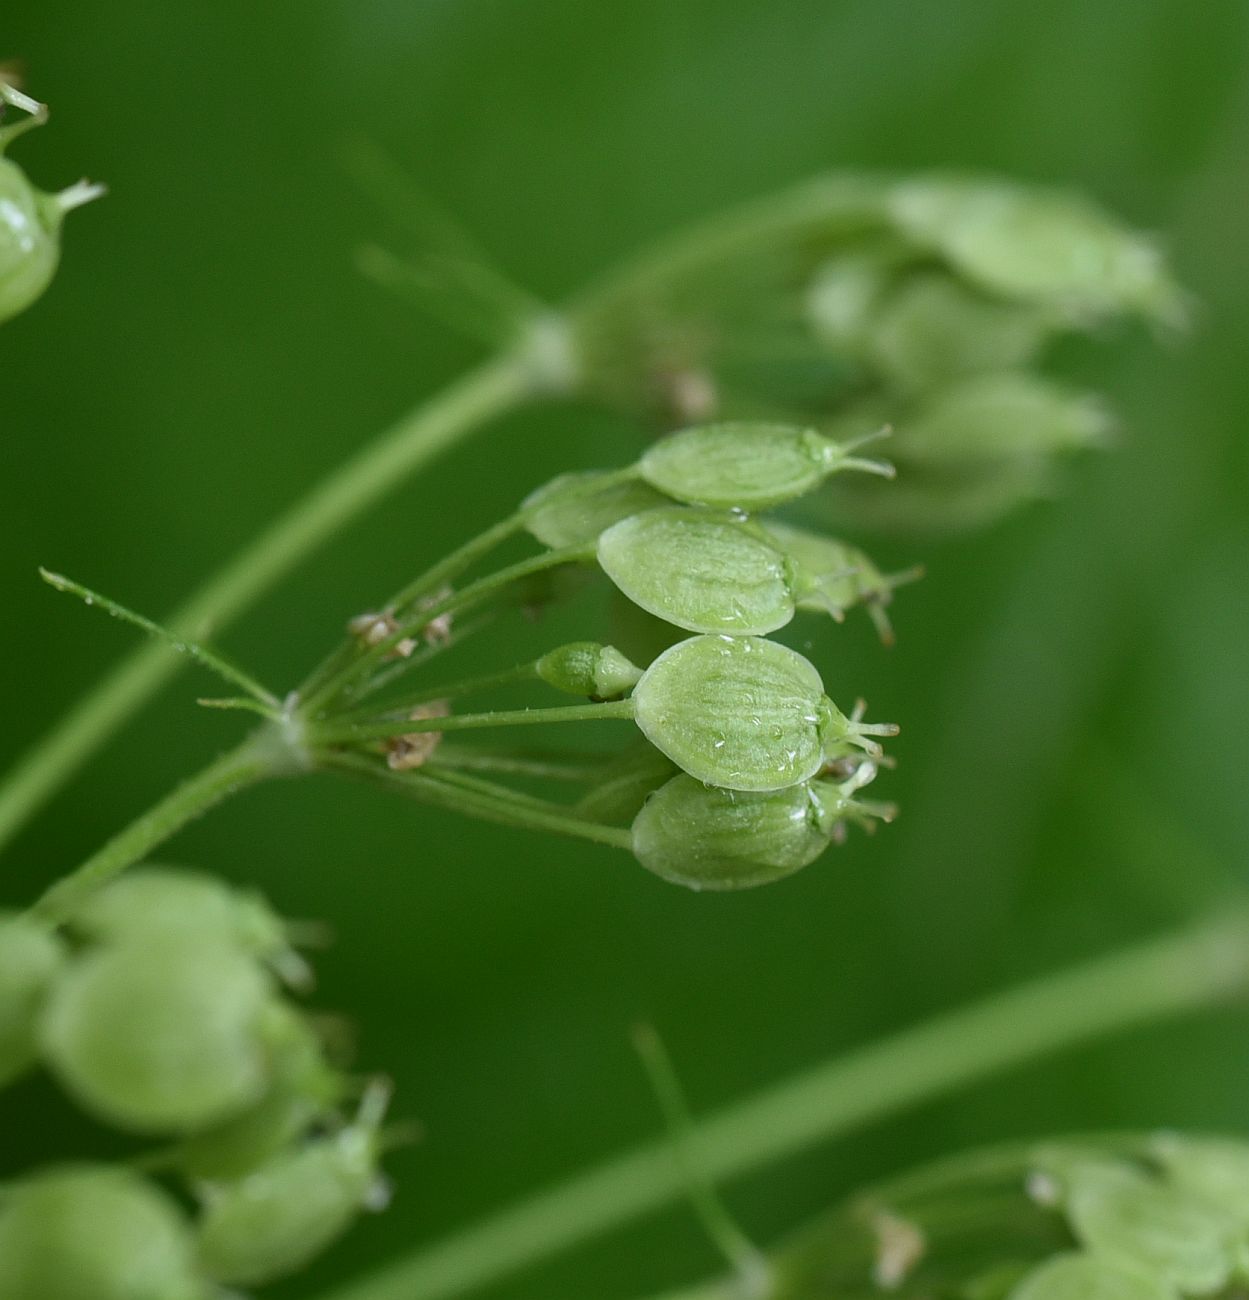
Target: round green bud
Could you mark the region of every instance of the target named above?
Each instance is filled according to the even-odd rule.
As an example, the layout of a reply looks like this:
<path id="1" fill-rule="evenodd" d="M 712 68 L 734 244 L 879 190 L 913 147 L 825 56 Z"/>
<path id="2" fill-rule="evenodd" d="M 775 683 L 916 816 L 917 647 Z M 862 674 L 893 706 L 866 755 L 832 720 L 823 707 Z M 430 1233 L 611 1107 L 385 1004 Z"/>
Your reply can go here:
<path id="1" fill-rule="evenodd" d="M 1178 1293 L 1163 1281 L 1120 1261 L 1091 1254 L 1074 1252 L 1053 1257 L 1031 1272 L 1010 1292 L 1009 1300 L 1178 1300 Z"/>
<path id="2" fill-rule="evenodd" d="M 645 672 L 634 691 L 635 719 L 648 740 L 685 772 L 703 782 L 733 790 L 766 791 L 797 785 L 815 775 L 828 758 L 858 747 L 875 754 L 880 748 L 866 738 L 870 734 L 892 734 L 895 728 L 868 727 L 844 717 L 826 696 L 817 670 L 802 655 L 780 644 L 754 637 L 698 636 L 679 643 L 660 655 Z"/>
<path id="3" fill-rule="evenodd" d="M 59 233 L 64 211 L 55 196 L 44 194 L 31 185 L 22 169 L 0 155 L 0 322 L 17 315 L 40 297 L 51 282 L 59 260 L 60 246 Z"/>
<path id="4" fill-rule="evenodd" d="M 614 647 L 592 642 L 578 642 L 555 648 L 537 661 L 536 671 L 539 678 L 555 689 L 571 694 L 602 700 L 618 698 L 628 692 L 641 677 L 641 671 Z"/>
<path id="5" fill-rule="evenodd" d="M 1193 1137 L 1168 1133 L 1158 1135 L 1150 1144 L 1150 1152 L 1163 1166 L 1169 1182 L 1195 1197 L 1218 1207 L 1249 1229 L 1249 1143 L 1232 1139 Z"/>
<path id="6" fill-rule="evenodd" d="M 989 291 L 1009 297 L 1051 303 L 1070 312 L 1099 315 L 1136 310 L 1170 322 L 1184 319 L 1183 299 L 1167 275 L 1159 251 L 1151 242 L 1128 230 L 1087 200 L 1075 195 L 1003 183 L 950 178 L 903 183 L 895 189 L 890 204 L 891 217 L 902 232 L 918 244 L 941 254 L 965 277 Z"/>
<path id="7" fill-rule="evenodd" d="M 334 1107 L 342 1095 L 343 1080 L 325 1060 L 320 1039 L 304 1018 L 292 1009 L 280 1005 L 274 1008 L 268 1024 L 271 1061 L 269 1086 L 260 1100 L 233 1116 L 194 1134 L 181 1145 L 179 1164 L 189 1176 L 202 1180 L 238 1179 L 270 1160 Z"/>
<path id="8" fill-rule="evenodd" d="M 542 544 L 552 549 L 592 544 L 603 530 L 632 514 L 668 503 L 666 498 L 631 473 L 616 471 L 591 471 L 563 474 L 529 495 L 522 504 L 526 529 Z"/>
<path id="9" fill-rule="evenodd" d="M 972 373 L 1010 369 L 1027 365 L 1059 323 L 1054 312 L 1043 308 L 993 300 L 944 275 L 932 273 L 907 279 L 887 298 L 872 324 L 864 347 L 871 364 L 898 388 L 917 392 Z"/>
<path id="10" fill-rule="evenodd" d="M 849 456 L 846 449 L 813 430 L 781 424 L 730 422 L 692 427 L 666 437 L 649 448 L 639 463 L 639 471 L 648 484 L 672 498 L 689 504 L 728 509 L 757 510 L 780 504 L 809 492 L 838 470 L 855 467 L 887 476 L 893 471 L 886 465 Z"/>
<path id="11" fill-rule="evenodd" d="M 61 1083 L 84 1107 L 105 1121 L 135 1132 L 183 1132 L 215 1123 L 259 1100 L 269 1079 L 266 1022 L 271 996 L 270 982 L 258 964 L 234 945 L 211 939 L 180 935 L 101 947 L 78 958 L 56 982 L 44 1011 L 40 1034 L 47 1062 Z"/>
<path id="12" fill-rule="evenodd" d="M 378 1166 L 381 1103 L 367 1096 L 361 1119 L 331 1136 L 312 1140 L 299 1149 L 279 1156 L 238 1182 L 212 1187 L 200 1222 L 198 1255 L 203 1271 L 222 1283 L 255 1286 L 298 1271 L 348 1229 L 361 1210 L 376 1205 L 381 1184 Z"/>
<path id="13" fill-rule="evenodd" d="M 38 1055 L 37 1022 L 47 992 L 65 960 L 65 946 L 52 931 L 18 914 L 0 914 L 0 1087 L 20 1075 L 36 1061 Z"/>
<path id="14" fill-rule="evenodd" d="M 753 793 L 710 787 L 685 774 L 674 777 L 652 794 L 632 822 L 633 853 L 644 867 L 666 880 L 696 890 L 734 890 L 765 884 L 792 874 L 816 859 L 830 843 L 817 783 L 806 782 L 776 791 Z"/>
<path id="15" fill-rule="evenodd" d="M 138 1175 L 115 1167 L 77 1166 L 51 1170 L 6 1187 L 0 1206 L 0 1294 L 7 1300 L 206 1300 L 207 1292 L 196 1273 L 190 1235 L 177 1206 L 163 1191 Z"/>
<path id="16" fill-rule="evenodd" d="M 238 890 L 214 876 L 188 869 L 164 867 L 142 867 L 133 869 L 89 897 L 70 921 L 74 929 L 94 940 L 112 942 L 145 942 L 159 936 L 214 939 L 237 944 L 246 951 L 267 955 L 287 948 L 284 924 L 262 896 L 250 890 Z"/>
<path id="17" fill-rule="evenodd" d="M 795 610 L 792 575 L 784 554 L 770 543 L 763 531 L 739 517 L 676 507 L 651 510 L 623 520 L 600 535 L 597 552 L 599 564 L 618 589 L 641 608 L 679 627 L 702 633 L 765 634 L 790 622 Z"/>

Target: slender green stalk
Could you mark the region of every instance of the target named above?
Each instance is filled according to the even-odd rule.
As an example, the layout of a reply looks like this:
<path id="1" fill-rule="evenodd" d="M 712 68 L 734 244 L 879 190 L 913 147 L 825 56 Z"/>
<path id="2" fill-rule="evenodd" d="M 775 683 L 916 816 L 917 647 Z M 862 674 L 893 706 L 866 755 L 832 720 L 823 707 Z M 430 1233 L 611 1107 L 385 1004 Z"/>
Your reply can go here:
<path id="1" fill-rule="evenodd" d="M 453 768 L 573 783 L 591 783 L 600 781 L 607 757 L 588 754 L 579 759 L 562 754 L 548 755 L 537 753 L 482 751 L 442 744 L 427 765 L 427 770 Z"/>
<path id="2" fill-rule="evenodd" d="M 741 1176 L 808 1147 L 1008 1069 L 1114 1032 L 1208 1005 L 1249 989 L 1249 914 L 1239 913 L 1030 982 L 799 1074 L 696 1123 L 689 1134 L 691 1154 L 707 1177 L 719 1180 Z M 532 1196 L 432 1246 L 425 1247 L 357 1281 L 322 1294 L 322 1300 L 451 1300 L 667 1204 L 687 1191 L 665 1142 L 653 1142 Z"/>
<path id="3" fill-rule="evenodd" d="M 72 916 L 86 897 L 138 861 L 188 823 L 230 795 L 250 785 L 290 769 L 271 740 L 268 728 L 264 728 L 190 778 L 118 833 L 75 870 L 55 883 L 32 905 L 31 914 L 54 925 Z"/>
<path id="4" fill-rule="evenodd" d="M 197 639 L 219 631 L 327 539 L 432 458 L 491 419 L 529 399 L 537 384 L 532 363 L 524 352 L 502 356 L 475 370 L 396 424 L 292 506 L 163 623 L 173 634 Z M 113 731 L 178 670 L 178 658 L 160 644 L 141 647 L 124 659 L 14 766 L 0 785 L 0 846 L 4 845 L 55 791 L 80 768 Z"/>
<path id="5" fill-rule="evenodd" d="M 628 850 L 632 843 L 630 831 L 579 817 L 569 810 L 508 791 L 499 793 L 465 787 L 422 772 L 393 772 L 358 755 L 339 755 L 328 761 L 330 767 L 379 782 L 426 804 L 520 829 L 551 832 Z"/>
<path id="6" fill-rule="evenodd" d="M 498 727 L 612 719 L 632 719 L 634 708 L 631 699 L 588 704 L 463 714 L 406 720 L 401 719 L 336 726 L 310 728 L 310 739 L 315 746 L 330 746 L 412 734 Z"/>
<path id="7" fill-rule="evenodd" d="M 521 579 L 566 564 L 586 562 L 594 558 L 595 547 L 573 546 L 534 555 L 485 576 L 457 591 L 451 592 L 414 615 L 400 620 L 394 631 L 374 644 L 365 648 L 313 692 L 303 691 L 305 713 L 310 717 L 322 711 L 355 681 L 365 678 L 371 666 L 380 662 L 405 639 L 417 635 L 433 620 L 468 609 L 504 590 Z"/>

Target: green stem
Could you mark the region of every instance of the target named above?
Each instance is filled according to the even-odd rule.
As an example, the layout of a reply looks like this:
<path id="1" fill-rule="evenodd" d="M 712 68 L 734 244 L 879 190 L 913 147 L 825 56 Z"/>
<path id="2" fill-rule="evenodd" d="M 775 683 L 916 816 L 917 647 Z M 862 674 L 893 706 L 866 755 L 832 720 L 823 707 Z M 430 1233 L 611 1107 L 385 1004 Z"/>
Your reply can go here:
<path id="1" fill-rule="evenodd" d="M 468 748 L 460 749 L 443 743 L 427 765 L 428 769 L 453 768 L 573 783 L 591 783 L 600 781 L 607 758 L 587 755 L 579 760 L 563 755 L 551 756 L 518 752 L 482 751 Z"/>
<path id="2" fill-rule="evenodd" d="M 56 925 L 71 917 L 86 897 L 147 855 L 155 847 L 228 796 L 263 779 L 291 770 L 290 752 L 274 742 L 278 732 L 265 726 L 237 747 L 223 755 L 181 785 L 118 833 L 72 872 L 55 883 L 31 906 L 31 915 Z"/>
<path id="3" fill-rule="evenodd" d="M 1249 914 L 1240 913 L 1030 982 L 816 1067 L 697 1122 L 690 1134 L 691 1152 L 706 1176 L 718 1180 L 741 1176 L 818 1143 L 1048 1054 L 1163 1017 L 1197 1009 L 1249 988 Z M 653 1142 L 532 1196 L 432 1246 L 425 1247 L 357 1281 L 323 1294 L 319 1300 L 450 1300 L 668 1204 L 686 1191 L 666 1143 Z"/>
<path id="4" fill-rule="evenodd" d="M 423 803 L 521 829 L 552 832 L 627 850 L 632 848 L 630 831 L 581 818 L 564 809 L 506 791 L 498 794 L 451 783 L 421 772 L 398 773 L 356 755 L 340 755 L 329 761 L 332 768 L 381 782 Z"/>
<path id="5" fill-rule="evenodd" d="M 310 728 L 310 739 L 315 746 L 331 746 L 419 733 L 477 729 L 496 727 L 611 719 L 632 719 L 634 707 L 631 699 L 589 704 L 464 714 L 406 720 L 402 719 L 338 726 Z"/>
<path id="6" fill-rule="evenodd" d="M 367 647 L 309 695 L 305 690 L 304 713 L 309 717 L 325 711 L 333 700 L 366 674 L 370 666 L 380 662 L 405 639 L 417 635 L 431 622 L 440 617 L 461 612 L 485 600 L 523 578 L 566 564 L 588 562 L 595 557 L 595 547 L 575 546 L 545 552 L 530 557 L 485 576 L 455 592 L 450 593 L 413 616 L 400 620 L 395 630 L 383 639 Z"/>
<path id="7" fill-rule="evenodd" d="M 482 366 L 397 423 L 290 508 L 163 623 L 174 635 L 199 638 L 220 630 L 326 540 L 429 460 L 491 419 L 527 400 L 536 387 L 532 364 L 523 354 L 508 354 Z M 179 660 L 162 645 L 149 645 L 129 654 L 12 768 L 0 787 L 0 846 L 6 843 L 54 792 L 97 750 L 104 740 L 178 669 Z"/>

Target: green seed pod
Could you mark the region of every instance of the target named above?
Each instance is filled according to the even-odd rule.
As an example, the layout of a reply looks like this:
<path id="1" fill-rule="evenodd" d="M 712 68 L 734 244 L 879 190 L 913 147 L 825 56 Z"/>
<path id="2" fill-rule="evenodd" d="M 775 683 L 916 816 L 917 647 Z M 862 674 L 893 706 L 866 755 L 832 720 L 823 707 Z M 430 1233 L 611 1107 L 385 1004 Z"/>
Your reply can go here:
<path id="1" fill-rule="evenodd" d="M 536 670 L 539 677 L 554 688 L 567 693 L 602 700 L 618 698 L 628 692 L 642 676 L 641 671 L 614 647 L 592 642 L 577 642 L 556 648 L 537 661 Z"/>
<path id="2" fill-rule="evenodd" d="M 829 758 L 858 747 L 877 754 L 880 748 L 867 738 L 870 734 L 893 734 L 895 728 L 869 727 L 844 717 L 824 693 L 819 673 L 801 654 L 774 642 L 752 637 L 698 636 L 679 643 L 659 656 L 644 673 L 633 693 L 636 720 L 645 737 L 684 771 L 705 783 L 735 790 L 762 791 L 783 789 L 812 778 Z"/>
<path id="3" fill-rule="evenodd" d="M 1144 1271 L 1118 1260 L 1091 1254 L 1073 1252 L 1052 1258 L 1028 1274 L 1010 1293 L 1009 1300 L 1179 1300 L 1178 1294 L 1172 1287 Z"/>
<path id="4" fill-rule="evenodd" d="M 333 1136 L 312 1140 L 298 1150 L 279 1156 L 241 1181 L 212 1188 L 204 1208 L 199 1235 L 199 1259 L 204 1272 L 222 1283 L 255 1286 L 297 1271 L 346 1231 L 362 1209 L 373 1207 L 378 1201 L 380 1144 L 378 1131 L 385 1100 L 379 1093 L 366 1096 L 360 1119 Z"/>
<path id="5" fill-rule="evenodd" d="M 762 530 L 737 516 L 675 507 L 650 510 L 623 520 L 600 535 L 597 554 L 601 568 L 625 596 L 647 611 L 679 627 L 703 633 L 764 634 L 787 624 L 794 615 L 793 577 L 785 555 L 772 544 Z"/>
<path id="6" fill-rule="evenodd" d="M 95 940 L 110 942 L 144 942 L 160 936 L 213 939 L 237 944 L 245 951 L 268 957 L 288 950 L 284 923 L 259 892 L 236 889 L 214 876 L 187 869 L 163 867 L 142 867 L 129 872 L 88 898 L 72 919 L 73 929 Z"/>
<path id="7" fill-rule="evenodd" d="M 1191 1195 L 1218 1207 L 1249 1229 L 1249 1143 L 1232 1139 L 1191 1137 L 1169 1133 L 1159 1135 L 1150 1143 L 1150 1152 L 1164 1167 L 1169 1182 Z"/>
<path id="8" fill-rule="evenodd" d="M 902 183 L 895 189 L 890 202 L 890 214 L 901 231 L 915 242 L 942 255 L 962 274 L 985 290 L 1009 297 L 1050 304 L 1074 314 L 1100 316 L 1135 310 L 1161 320 L 1179 323 L 1184 319 L 1184 301 L 1165 271 L 1158 249 L 1079 196 L 1009 184 L 951 178 Z"/>
<path id="9" fill-rule="evenodd" d="M 892 467 L 848 455 L 849 450 L 815 431 L 787 425 L 739 422 L 696 426 L 668 436 L 650 447 L 639 463 L 640 474 L 648 483 L 668 496 L 685 503 L 727 509 L 760 510 L 806 494 L 838 470 L 854 468 L 889 477 Z"/>
<path id="10" fill-rule="evenodd" d="M 898 456 L 921 464 L 953 468 L 1005 460 L 1042 460 L 1056 453 L 1103 444 L 1114 426 L 1102 404 L 1095 399 L 1023 371 L 972 377 L 945 388 L 900 422 L 896 437 Z"/>
<path id="11" fill-rule="evenodd" d="M 1095 1157 L 1084 1163 L 1077 1157 L 1049 1161 L 1058 1190 L 1061 1208 L 1078 1242 L 1092 1252 L 1142 1270 L 1181 1292 L 1201 1295 L 1218 1290 L 1228 1282 L 1234 1265 L 1233 1245 L 1239 1233 L 1237 1222 L 1223 1211 L 1153 1177 L 1136 1165 Z"/>
<path id="12" fill-rule="evenodd" d="M 73 1166 L 48 1171 L 7 1187 L 0 1205 L 0 1295 L 6 1300 L 207 1300 L 207 1290 L 195 1271 L 190 1235 L 177 1206 L 159 1188 L 138 1175 L 112 1166 Z"/>
<path id="13" fill-rule="evenodd" d="M 1024 366 L 1033 358 L 1059 322 L 1053 310 L 993 300 L 964 286 L 948 276 L 934 273 L 909 278 L 888 297 L 872 324 L 864 348 L 871 364 L 899 389 L 914 391 L 929 389 L 971 373 L 1006 370 Z"/>
<path id="14" fill-rule="evenodd" d="M 279 1003 L 269 1020 L 271 1083 L 260 1100 L 237 1115 L 192 1135 L 181 1147 L 179 1164 L 193 1178 L 204 1180 L 237 1179 L 270 1160 L 338 1104 L 344 1087 L 341 1077 L 325 1060 L 320 1039 L 302 1016 Z"/>
<path id="15" fill-rule="evenodd" d="M 895 811 L 888 805 L 858 802 L 852 795 L 875 777 L 875 766 L 867 761 L 849 781 L 816 780 L 769 792 L 742 792 L 708 786 L 684 774 L 674 777 L 652 794 L 632 822 L 633 852 L 643 866 L 670 882 L 698 890 L 736 890 L 769 883 L 794 873 L 819 858 L 844 822 L 850 819 L 871 828 L 874 816 L 888 821 Z"/>
<path id="16" fill-rule="evenodd" d="M 753 793 L 709 787 L 685 774 L 673 777 L 647 800 L 632 824 L 633 853 L 644 867 L 666 880 L 696 890 L 734 890 L 765 884 L 792 874 L 817 859 L 830 841 L 822 823 L 822 811 L 815 783 L 806 782 L 776 791 Z"/>
<path id="17" fill-rule="evenodd" d="M 37 1022 L 45 997 L 65 959 L 64 945 L 53 932 L 19 915 L 1 914 L 0 919 L 0 1087 L 19 1076 L 34 1063 L 38 1055 Z"/>
<path id="18" fill-rule="evenodd" d="M 865 605 L 885 644 L 892 644 L 893 634 L 885 608 L 892 600 L 895 588 L 922 575 L 917 567 L 895 575 L 884 575 L 863 551 L 837 539 L 769 520 L 766 530 L 790 559 L 795 574 L 797 606 L 801 609 L 827 611 L 839 620 L 847 610 L 857 605 Z"/>
<path id="19" fill-rule="evenodd" d="M 563 474 L 532 493 L 522 504 L 527 530 L 543 545 L 555 549 L 593 543 L 604 529 L 635 513 L 668 503 L 667 499 L 629 472 L 611 471 L 591 471 Z"/>
<path id="20" fill-rule="evenodd" d="M 86 1108 L 105 1121 L 135 1132 L 181 1132 L 214 1124 L 258 1101 L 268 1081 L 266 1026 L 271 990 L 262 968 L 235 946 L 215 940 L 180 935 L 103 947 L 78 958 L 55 984 L 42 1017 L 41 1038 L 48 1064 L 65 1087 Z"/>

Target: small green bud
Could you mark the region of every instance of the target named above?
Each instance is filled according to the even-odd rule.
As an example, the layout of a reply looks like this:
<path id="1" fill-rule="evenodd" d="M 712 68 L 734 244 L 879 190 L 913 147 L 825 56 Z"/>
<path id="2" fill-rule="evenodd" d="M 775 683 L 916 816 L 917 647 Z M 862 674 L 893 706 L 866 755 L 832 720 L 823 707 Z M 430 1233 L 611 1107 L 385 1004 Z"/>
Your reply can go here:
<path id="1" fill-rule="evenodd" d="M 179 1164 L 192 1177 L 204 1180 L 238 1179 L 273 1158 L 336 1104 L 342 1092 L 342 1078 L 326 1063 L 319 1038 L 303 1018 L 287 1007 L 275 1007 L 270 1022 L 271 1082 L 260 1100 L 236 1115 L 191 1136 L 181 1147 Z"/>
<path id="2" fill-rule="evenodd" d="M 602 700 L 618 698 L 628 692 L 641 677 L 642 672 L 614 647 L 592 642 L 577 642 L 556 648 L 537 661 L 536 670 L 539 677 L 550 686 L 567 693 Z"/>
<path id="3" fill-rule="evenodd" d="M 0 1295 L 6 1300 L 207 1300 L 207 1291 L 195 1272 L 190 1235 L 177 1206 L 163 1191 L 138 1175 L 112 1166 L 73 1166 L 44 1172 L 7 1187 L 0 1202 Z"/>
<path id="4" fill-rule="evenodd" d="M 1170 1182 L 1196 1198 L 1204 1200 L 1233 1216 L 1245 1227 L 1249 1229 L 1249 1143 L 1230 1139 L 1192 1137 L 1169 1133 L 1158 1135 L 1150 1144 L 1150 1152 L 1162 1165 Z"/>
<path id="5" fill-rule="evenodd" d="M 1053 1257 L 1028 1274 L 1010 1293 L 1009 1300 L 1178 1300 L 1178 1293 L 1163 1281 L 1122 1261 L 1091 1254 L 1073 1252 Z"/>
<path id="6" fill-rule="evenodd" d="M 894 727 L 867 727 L 842 715 L 825 694 L 818 671 L 802 655 L 780 644 L 754 637 L 696 636 L 669 648 L 650 665 L 633 692 L 636 722 L 649 741 L 687 773 L 701 781 L 734 790 L 761 791 L 784 789 L 813 777 L 829 757 L 844 754 L 855 746 L 876 754 L 880 748 L 866 737 L 871 734 L 893 734 Z"/>
<path id="7" fill-rule="evenodd" d="M 556 549 L 593 543 L 604 529 L 635 513 L 668 503 L 666 498 L 630 473 L 615 471 L 591 471 L 563 474 L 529 495 L 522 504 L 526 528 L 542 545 Z"/>
<path id="8" fill-rule="evenodd" d="M 1031 361 L 1058 323 L 1054 312 L 1028 305 L 995 301 L 969 289 L 947 276 L 933 273 L 910 278 L 888 297 L 870 328 L 865 349 L 871 364 L 899 389 L 914 391 L 928 389 L 968 374 L 1021 367 Z"/>
<path id="9" fill-rule="evenodd" d="M 37 1021 L 47 992 L 65 960 L 65 947 L 55 933 L 19 915 L 0 913 L 0 1087 L 18 1076 L 34 1063 L 38 1056 Z"/>
<path id="10" fill-rule="evenodd" d="M 849 467 L 891 477 L 891 466 L 847 455 L 849 450 L 815 431 L 782 424 L 733 422 L 692 427 L 664 438 L 647 450 L 638 465 L 645 482 L 674 499 L 689 504 L 728 509 L 757 510 L 780 504 L 811 491 L 832 474 Z"/>
<path id="11" fill-rule="evenodd" d="M 82 1105 L 106 1121 L 136 1132 L 179 1132 L 211 1125 L 257 1101 L 269 1080 L 265 1023 L 271 996 L 270 983 L 260 966 L 235 946 L 212 939 L 173 935 L 162 941 L 153 937 L 90 951 L 77 959 L 55 983 L 42 1018 L 41 1039 L 49 1067 Z"/>
<path id="12" fill-rule="evenodd" d="M 942 254 L 962 275 L 987 290 L 1007 297 L 1049 303 L 1077 315 L 1103 316 L 1128 310 L 1177 324 L 1185 317 L 1182 297 L 1167 275 L 1158 249 L 1080 196 L 1004 183 L 954 179 L 937 179 L 903 183 L 894 190 L 889 212 L 902 232 L 921 246 Z"/>
<path id="13" fill-rule="evenodd" d="M 199 1260 L 205 1272 L 222 1283 L 256 1286 L 297 1271 L 346 1231 L 362 1209 L 375 1207 L 384 1188 L 379 1175 L 380 1138 L 378 1131 L 385 1102 L 381 1093 L 368 1094 L 359 1120 L 333 1135 L 309 1141 L 302 1148 L 279 1156 L 240 1181 L 210 1188 L 199 1230 Z"/>
<path id="14" fill-rule="evenodd" d="M 1024 371 L 971 377 L 939 391 L 901 422 L 896 436 L 898 455 L 923 465 L 950 466 L 1002 460 L 1046 458 L 1056 453 L 1081 449 L 1104 443 L 1114 425 L 1100 401 Z"/>
<path id="15" fill-rule="evenodd" d="M 626 597 L 652 614 L 687 630 L 706 633 L 765 634 L 791 621 L 795 608 L 790 569 L 785 557 L 757 527 L 736 516 L 668 506 L 629 517 L 604 532 L 598 540 L 598 564 Z"/>

